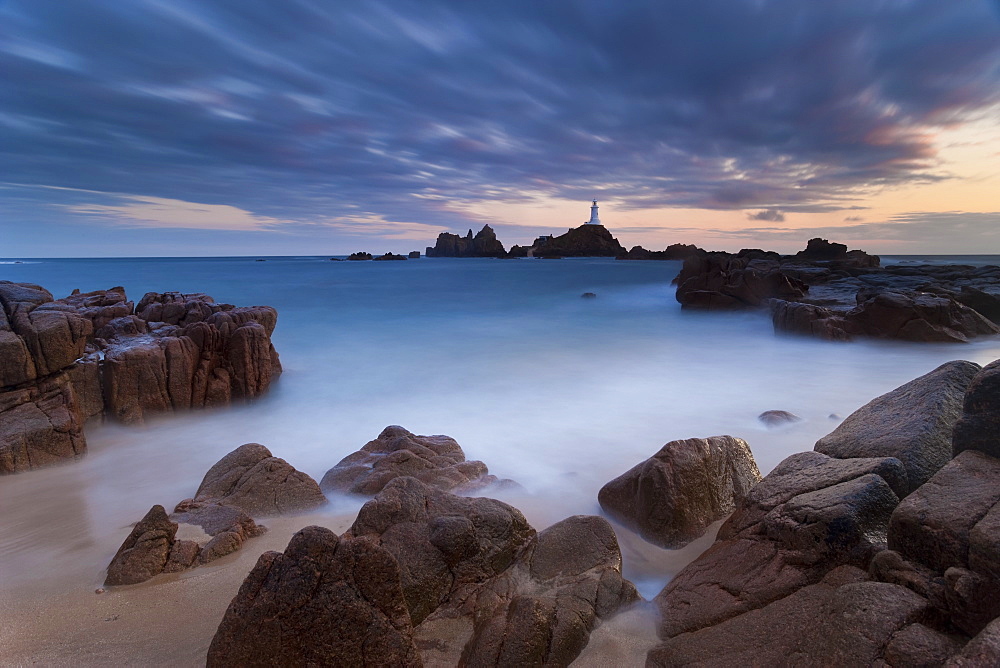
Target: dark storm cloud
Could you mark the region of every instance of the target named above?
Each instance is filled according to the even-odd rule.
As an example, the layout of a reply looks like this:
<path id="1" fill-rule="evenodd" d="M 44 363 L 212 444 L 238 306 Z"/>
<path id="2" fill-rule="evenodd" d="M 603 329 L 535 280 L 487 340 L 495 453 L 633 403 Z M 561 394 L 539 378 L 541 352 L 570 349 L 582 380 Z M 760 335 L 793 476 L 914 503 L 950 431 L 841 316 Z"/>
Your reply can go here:
<path id="1" fill-rule="evenodd" d="M 778 209 L 770 208 L 772 209 L 765 209 L 752 214 L 747 214 L 747 218 L 750 220 L 777 222 L 785 222 L 785 215 Z"/>
<path id="2" fill-rule="evenodd" d="M 147 0 L 143 2 L 19 0 L 0 3 L 0 167 L 5 181 L 230 205 L 281 219 L 314 220 L 346 215 L 462 226 L 461 217 L 444 209 L 447 200 L 515 200 L 529 191 L 583 200 L 604 195 L 623 199 L 629 207 L 672 206 L 802 212 L 850 208 L 854 196 L 874 187 L 941 179 L 926 128 L 957 121 L 1000 100 L 1000 22 L 986 0 L 846 0 L 834 4 L 793 0 L 715 0 L 650 3 L 513 1 L 502 3 L 417 1 L 342 3 L 301 0 Z"/>

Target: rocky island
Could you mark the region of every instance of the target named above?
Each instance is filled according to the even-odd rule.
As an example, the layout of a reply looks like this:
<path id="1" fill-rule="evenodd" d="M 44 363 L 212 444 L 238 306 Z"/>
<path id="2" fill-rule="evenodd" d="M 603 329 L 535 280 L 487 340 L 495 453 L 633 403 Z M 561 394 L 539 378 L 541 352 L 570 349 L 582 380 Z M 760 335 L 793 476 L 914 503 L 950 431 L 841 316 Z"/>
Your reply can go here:
<path id="1" fill-rule="evenodd" d="M 721 310 L 758 309 L 770 312 L 776 331 L 806 334 L 830 340 L 849 340 L 857 336 L 931 342 L 965 342 L 977 336 L 1000 334 L 1000 267 L 959 265 L 908 265 L 881 266 L 879 258 L 858 250 L 847 251 L 847 246 L 816 238 L 809 241 L 806 249 L 790 257 L 752 248 L 735 254 L 719 252 L 700 252 L 686 259 L 677 279 L 676 299 L 686 308 Z"/>

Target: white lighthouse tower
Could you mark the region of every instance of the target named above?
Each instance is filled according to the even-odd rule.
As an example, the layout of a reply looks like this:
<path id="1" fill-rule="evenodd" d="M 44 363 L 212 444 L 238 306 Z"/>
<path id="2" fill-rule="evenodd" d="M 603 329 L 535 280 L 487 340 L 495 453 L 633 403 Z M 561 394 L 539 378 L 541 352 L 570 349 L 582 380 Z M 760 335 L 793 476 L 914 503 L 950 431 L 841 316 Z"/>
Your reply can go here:
<path id="1" fill-rule="evenodd" d="M 591 210 L 591 216 L 589 221 L 587 221 L 587 224 L 594 225 L 600 225 L 602 224 L 599 218 L 598 213 L 598 206 L 597 201 L 595 198 L 592 203 Z"/>

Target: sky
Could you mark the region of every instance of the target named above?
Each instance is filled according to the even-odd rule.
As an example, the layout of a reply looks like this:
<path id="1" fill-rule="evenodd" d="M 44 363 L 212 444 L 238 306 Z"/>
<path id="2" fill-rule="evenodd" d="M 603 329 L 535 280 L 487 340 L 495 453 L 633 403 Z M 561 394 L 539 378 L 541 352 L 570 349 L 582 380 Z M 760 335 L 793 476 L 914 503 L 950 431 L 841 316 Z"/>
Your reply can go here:
<path id="1" fill-rule="evenodd" d="M 723 251 L 755 246 L 790 253 L 816 235 L 879 253 L 1000 253 L 1000 0 L 516 0 L 469 2 L 462 0 L 0 0 L 0 257 L 306 255 L 422 250 L 442 231 L 461 233 L 490 224 L 507 247 L 584 223 L 592 197 L 600 200 L 602 221 L 626 247 L 691 243 Z"/>

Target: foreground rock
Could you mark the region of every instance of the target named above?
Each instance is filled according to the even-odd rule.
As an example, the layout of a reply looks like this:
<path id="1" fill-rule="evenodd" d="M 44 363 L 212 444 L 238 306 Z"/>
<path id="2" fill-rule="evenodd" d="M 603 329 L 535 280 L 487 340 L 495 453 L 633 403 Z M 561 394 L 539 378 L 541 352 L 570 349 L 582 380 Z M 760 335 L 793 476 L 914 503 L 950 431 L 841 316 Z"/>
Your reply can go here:
<path id="1" fill-rule="evenodd" d="M 466 237 L 461 237 L 455 234 L 447 233 L 440 233 L 434 247 L 427 247 L 425 253 L 426 257 L 503 257 L 507 255 L 503 245 L 497 238 L 493 229 L 489 225 L 485 225 L 474 237 L 471 228 Z"/>
<path id="2" fill-rule="evenodd" d="M 225 456 L 208 470 L 192 501 L 199 503 L 214 503 L 238 508 L 254 516 L 260 517 L 314 509 L 326 503 L 326 499 L 317 483 L 310 476 L 297 470 L 284 460 L 273 456 L 265 446 L 253 442 L 241 446 Z"/>
<path id="3" fill-rule="evenodd" d="M 365 540 L 339 537 L 325 528 L 310 526 L 295 534 L 284 553 L 267 552 L 262 555 L 227 610 L 208 650 L 207 666 L 282 665 L 421 666 L 409 617 L 400 586 L 400 566 L 388 551 Z"/>
<path id="4" fill-rule="evenodd" d="M 817 441 L 814 450 L 834 457 L 843 458 L 872 456 L 895 457 L 903 463 L 909 480 L 907 492 L 920 486 L 952 458 L 952 433 L 962 413 L 963 397 L 980 368 L 977 364 L 965 361 L 953 361 L 942 365 L 933 371 L 873 400 L 850 415 L 831 433 Z"/>
<path id="5" fill-rule="evenodd" d="M 834 459 L 819 452 L 803 452 L 786 459 L 748 493 L 721 529 L 715 544 L 676 576 L 655 599 L 662 613 L 661 644 L 648 654 L 648 664 L 670 666 L 698 663 L 723 666 L 754 665 L 994 665 L 999 654 L 995 622 L 1000 610 L 1000 459 L 970 448 L 942 466 L 932 463 L 940 449 L 944 421 L 954 423 L 954 382 L 966 385 L 976 370 L 970 363 L 951 363 L 877 400 L 852 416 L 837 445 L 850 448 Z M 922 484 L 915 482 L 929 469 L 932 475 Z M 893 409 L 905 413 L 893 424 Z M 895 429 L 897 440 L 885 439 Z"/>
<path id="6" fill-rule="evenodd" d="M 984 367 L 972 380 L 964 397 L 961 416 L 955 424 L 953 434 L 953 454 L 957 455 L 966 450 L 972 449 L 980 451 L 995 457 L 1000 457 L 1000 359 Z"/>
<path id="7" fill-rule="evenodd" d="M 179 572 L 191 567 L 208 563 L 241 549 L 246 540 L 260 535 L 267 530 L 252 518 L 313 509 L 327 502 L 316 482 L 258 444 L 245 444 L 225 456 L 207 472 L 194 498 L 182 500 L 168 518 L 162 506 L 157 505 L 137 524 L 108 567 L 107 585 L 137 584 L 162 573 Z M 178 529 L 189 538 L 177 539 Z"/>
<path id="8" fill-rule="evenodd" d="M 0 281 L 0 475 L 77 458 L 87 450 L 82 428 L 88 420 L 107 416 L 128 423 L 141 422 L 147 414 L 208 406 L 217 406 L 262 395 L 281 368 L 270 338 L 278 317 L 273 307 L 238 307 L 217 303 L 205 294 L 149 293 L 135 306 L 120 287 L 87 293 L 76 291 L 67 298 L 55 301 L 50 293 L 37 285 Z"/>
<path id="9" fill-rule="evenodd" d="M 449 436 L 417 436 L 399 426 L 385 427 L 378 437 L 342 460 L 325 474 L 320 484 L 323 491 L 366 495 L 370 496 L 380 492 L 393 478 L 412 476 L 433 487 L 447 491 L 470 492 L 502 481 L 489 474 L 486 465 L 480 461 L 466 461 L 464 453 L 458 443 Z"/>
<path id="10" fill-rule="evenodd" d="M 728 436 L 718 436 L 705 439 L 691 439 L 669 442 L 653 456 L 602 487 L 598 496 L 602 508 L 617 521 L 635 530 L 648 541 L 666 548 L 678 548 L 701 536 L 712 523 L 730 514 L 736 505 L 761 478 L 750 448 L 744 440 Z"/>
<path id="11" fill-rule="evenodd" d="M 339 540 L 327 530 L 309 526 L 294 537 L 284 554 L 265 553 L 228 609 L 209 651 L 209 665 L 240 665 L 257 660 L 347 665 L 568 665 L 587 644 L 591 630 L 603 619 L 638 599 L 635 589 L 620 575 L 621 555 L 612 529 L 601 517 L 570 517 L 537 535 L 518 510 L 493 499 L 459 497 L 431 488 L 414 478 L 396 478 L 362 509 L 352 528 Z"/>

